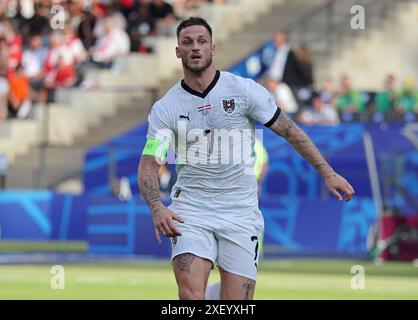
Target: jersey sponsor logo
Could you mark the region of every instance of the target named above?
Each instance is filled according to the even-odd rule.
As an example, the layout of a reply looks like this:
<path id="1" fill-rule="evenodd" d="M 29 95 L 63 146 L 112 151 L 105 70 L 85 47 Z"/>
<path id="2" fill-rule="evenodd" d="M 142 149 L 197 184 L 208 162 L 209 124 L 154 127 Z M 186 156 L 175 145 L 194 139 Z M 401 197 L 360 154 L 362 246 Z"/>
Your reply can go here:
<path id="1" fill-rule="evenodd" d="M 235 100 L 232 98 L 224 98 L 226 99 L 222 99 L 222 104 L 224 111 L 228 114 L 232 114 L 235 110 Z"/>
<path id="2" fill-rule="evenodd" d="M 189 118 L 190 112 L 186 115 L 179 115 L 179 119 L 188 119 L 186 120 L 190 121 L 190 116 Z"/>

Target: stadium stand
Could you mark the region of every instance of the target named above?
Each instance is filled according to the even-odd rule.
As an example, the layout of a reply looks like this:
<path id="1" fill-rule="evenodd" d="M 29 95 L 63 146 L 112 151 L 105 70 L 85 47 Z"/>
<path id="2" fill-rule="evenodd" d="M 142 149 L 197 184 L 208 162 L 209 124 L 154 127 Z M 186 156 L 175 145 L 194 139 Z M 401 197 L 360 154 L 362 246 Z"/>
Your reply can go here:
<path id="1" fill-rule="evenodd" d="M 10 119 L 4 126 L 4 142 L 1 147 L 7 155 L 11 166 L 8 178 L 8 188 L 28 187 L 28 180 L 33 188 L 36 178 L 25 179 L 25 176 L 34 176 L 34 168 L 22 155 L 20 164 L 15 162 L 16 156 L 31 151 L 25 158 L 30 159 L 37 158 L 38 150 L 35 145 L 48 141 L 48 145 L 54 145 L 58 147 L 74 145 L 75 139 L 86 135 L 94 125 L 98 126 L 107 117 L 115 117 L 124 112 L 129 114 L 131 119 L 135 107 L 138 121 L 143 121 L 150 104 L 155 98 L 155 86 L 165 80 L 172 82 L 172 78 L 179 66 L 174 55 L 167 55 L 167 52 L 172 52 L 176 42 L 175 36 L 152 36 L 147 40 L 153 48 L 152 53 L 148 54 L 135 53 L 116 58 L 111 69 L 94 69 L 88 68 L 82 72 L 83 80 L 79 87 L 64 88 L 57 88 L 50 99 L 54 98 L 54 102 L 47 103 L 47 108 L 39 107 L 33 107 L 34 119 L 25 119 L 24 123 L 18 119 Z M 222 22 L 222 31 L 218 33 L 229 36 L 232 31 L 243 27 L 247 21 L 251 21 L 261 14 L 267 12 L 272 5 L 283 2 L 276 0 L 263 0 L 256 5 L 251 1 L 244 1 L 210 4 L 203 1 L 198 8 L 199 13 L 208 17 L 215 29 Z M 49 180 L 48 186 L 55 184 L 78 169 L 69 172 L 61 162 L 52 174 L 61 177 Z M 16 141 L 12 132 L 20 131 L 23 126 L 30 126 L 31 134 L 22 136 Z M 241 16 L 248 18 L 237 19 L 226 18 L 233 11 L 241 12 L 240 10 L 253 13 Z M 99 4 L 96 9 L 91 11 L 98 16 L 103 16 L 106 5 Z M 127 128 L 135 123 L 128 120 L 123 128 Z M 78 10 L 71 8 L 72 12 Z M 66 120 L 70 114 L 71 118 Z"/>

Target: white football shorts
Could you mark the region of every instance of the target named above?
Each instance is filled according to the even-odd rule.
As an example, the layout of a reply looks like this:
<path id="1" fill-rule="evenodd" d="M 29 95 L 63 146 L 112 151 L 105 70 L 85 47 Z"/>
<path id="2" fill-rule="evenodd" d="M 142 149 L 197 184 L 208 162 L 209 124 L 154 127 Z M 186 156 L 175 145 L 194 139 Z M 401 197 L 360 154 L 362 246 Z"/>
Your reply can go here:
<path id="1" fill-rule="evenodd" d="M 230 223 L 221 222 L 207 223 L 199 224 L 196 219 L 192 220 L 177 211 L 176 213 L 183 217 L 186 223 L 180 223 L 175 221 L 176 226 L 183 235 L 171 239 L 172 245 L 172 260 L 177 256 L 184 253 L 190 253 L 194 255 L 211 261 L 213 266 L 217 265 L 225 271 L 251 279 L 256 281 L 256 275 L 259 256 L 258 248 L 260 239 L 262 235 L 264 224 L 263 218 L 260 212 L 252 213 L 252 219 L 246 219 L 241 223 L 235 219 Z"/>

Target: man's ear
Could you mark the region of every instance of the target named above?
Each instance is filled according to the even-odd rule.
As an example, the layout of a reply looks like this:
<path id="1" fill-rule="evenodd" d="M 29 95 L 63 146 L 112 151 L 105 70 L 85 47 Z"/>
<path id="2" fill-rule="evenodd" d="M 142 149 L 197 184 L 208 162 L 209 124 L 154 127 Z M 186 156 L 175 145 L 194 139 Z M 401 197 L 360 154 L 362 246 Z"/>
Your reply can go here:
<path id="1" fill-rule="evenodd" d="M 216 56 L 215 55 L 216 45 L 214 44 L 212 44 L 212 57 Z"/>
<path id="2" fill-rule="evenodd" d="M 176 57 L 179 58 L 181 58 L 180 53 L 180 51 L 177 45 L 175 49 L 176 53 Z"/>

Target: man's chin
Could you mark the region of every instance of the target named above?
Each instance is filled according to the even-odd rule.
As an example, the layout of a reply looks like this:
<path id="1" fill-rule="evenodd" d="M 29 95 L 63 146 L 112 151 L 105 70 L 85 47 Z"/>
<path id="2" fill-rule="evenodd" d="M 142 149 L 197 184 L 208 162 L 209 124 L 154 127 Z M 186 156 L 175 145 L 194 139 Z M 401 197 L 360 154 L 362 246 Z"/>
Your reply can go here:
<path id="1" fill-rule="evenodd" d="M 190 70 L 196 73 L 200 73 L 204 71 L 207 67 L 208 66 L 192 66 L 191 65 Z"/>
<path id="2" fill-rule="evenodd" d="M 199 63 L 200 64 L 188 64 L 184 65 L 188 70 L 196 74 L 200 74 L 207 69 L 210 65 L 210 63 L 208 64 L 203 64 L 203 65 Z"/>

